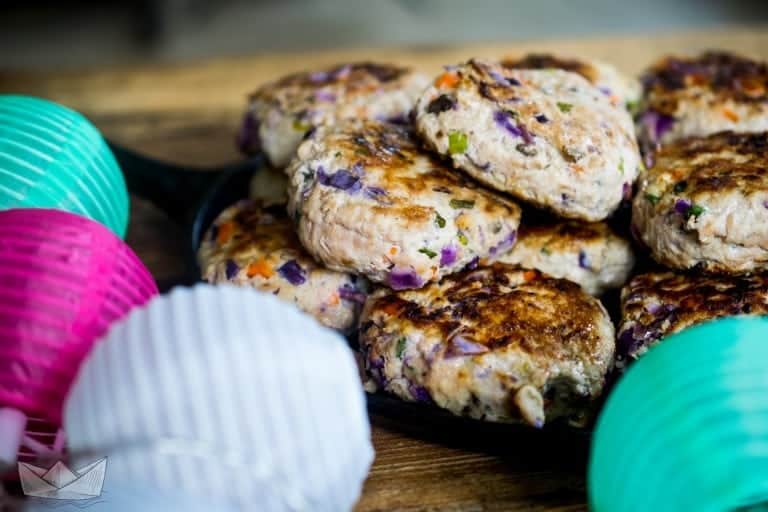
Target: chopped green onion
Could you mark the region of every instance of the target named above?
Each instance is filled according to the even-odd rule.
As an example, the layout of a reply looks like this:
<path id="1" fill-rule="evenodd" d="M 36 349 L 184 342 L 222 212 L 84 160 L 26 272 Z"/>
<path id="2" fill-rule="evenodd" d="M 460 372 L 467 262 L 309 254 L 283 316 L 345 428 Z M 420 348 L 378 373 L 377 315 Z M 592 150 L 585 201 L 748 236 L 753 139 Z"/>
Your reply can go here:
<path id="1" fill-rule="evenodd" d="M 341 151 L 337 151 L 334 156 L 336 157 L 334 158 L 338 158 L 342 156 L 342 155 Z"/>
<path id="2" fill-rule="evenodd" d="M 515 147 L 517 151 L 525 156 L 536 156 L 537 152 L 536 148 L 532 145 L 526 144 L 519 144 Z"/>
<path id="3" fill-rule="evenodd" d="M 698 218 L 706 209 L 706 208 L 700 205 L 693 204 L 688 210 L 686 213 L 686 218 L 690 218 L 692 216 L 696 218 Z"/>
<path id="4" fill-rule="evenodd" d="M 661 198 L 658 196 L 653 194 L 647 193 L 644 196 L 647 201 L 654 205 L 658 204 Z"/>
<path id="5" fill-rule="evenodd" d="M 399 360 L 402 356 L 405 350 L 407 341 L 405 337 L 402 337 L 398 339 L 396 347 L 396 356 Z"/>
<path id="6" fill-rule="evenodd" d="M 568 113 L 572 110 L 573 106 L 572 104 L 564 102 L 557 102 L 558 107 L 562 113 Z"/>
<path id="7" fill-rule="evenodd" d="M 449 154 L 462 154 L 466 152 L 468 146 L 468 142 L 467 135 L 461 132 L 457 131 L 451 131 L 449 134 Z"/>
<path id="8" fill-rule="evenodd" d="M 475 200 L 463 200 L 454 198 L 450 200 L 450 207 L 456 209 L 472 209 L 475 204 Z"/>
<path id="9" fill-rule="evenodd" d="M 548 256 L 551 255 L 551 254 L 550 250 L 546 247 L 542 247 L 540 252 L 543 254 Z"/>
<path id="10" fill-rule="evenodd" d="M 639 101 L 635 100 L 633 101 L 627 101 L 625 105 L 625 108 L 631 113 L 636 113 L 639 106 Z"/>
<path id="11" fill-rule="evenodd" d="M 457 237 L 460 243 L 465 246 L 468 245 L 468 238 L 462 232 L 458 232 Z"/>
<path id="12" fill-rule="evenodd" d="M 304 181 L 308 181 L 311 180 L 314 176 L 314 172 L 311 170 L 307 170 L 309 171 L 305 171 L 301 174 L 303 174 Z"/>
<path id="13" fill-rule="evenodd" d="M 444 228 L 446 224 L 446 220 L 437 212 L 436 211 L 435 224 L 436 226 L 440 228 Z"/>
<path id="14" fill-rule="evenodd" d="M 312 128 L 312 125 L 307 122 L 300 119 L 295 119 L 293 122 L 293 129 L 296 131 L 301 132 L 305 132 Z"/>
<path id="15" fill-rule="evenodd" d="M 623 175 L 624 173 L 624 159 L 625 158 L 621 157 L 618 168 L 619 173 Z"/>
<path id="16" fill-rule="evenodd" d="M 422 248 L 417 252 L 424 254 L 430 258 L 430 259 L 434 258 L 437 254 L 437 253 L 427 248 Z"/>

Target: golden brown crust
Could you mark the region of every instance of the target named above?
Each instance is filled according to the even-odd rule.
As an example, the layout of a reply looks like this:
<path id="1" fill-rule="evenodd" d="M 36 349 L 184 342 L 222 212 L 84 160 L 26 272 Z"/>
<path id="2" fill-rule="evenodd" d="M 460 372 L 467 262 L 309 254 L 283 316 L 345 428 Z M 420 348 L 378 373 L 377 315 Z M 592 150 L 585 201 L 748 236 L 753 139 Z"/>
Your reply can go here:
<path id="1" fill-rule="evenodd" d="M 598 74 L 597 70 L 590 64 L 579 60 L 562 58 L 549 54 L 529 54 L 519 58 L 515 58 L 509 57 L 502 60 L 501 65 L 506 68 L 513 69 L 560 69 L 577 73 L 593 83 L 597 80 Z"/>
<path id="2" fill-rule="evenodd" d="M 534 270 L 525 270 L 515 266 L 497 263 L 491 266 L 448 276 L 440 282 L 417 291 L 379 292 L 369 306 L 369 319 L 378 324 L 394 317 L 408 325 L 404 330 L 417 329 L 441 338 L 446 347 L 459 332 L 462 338 L 497 352 L 515 351 L 527 354 L 537 359 L 558 360 L 572 360 L 574 356 L 598 358 L 604 350 L 596 324 L 604 317 L 599 302 L 584 293 L 578 285 L 567 280 L 552 278 Z"/>
<path id="3" fill-rule="evenodd" d="M 307 72 L 299 72 L 284 77 L 271 84 L 269 88 L 262 88 L 251 94 L 250 99 L 276 100 L 286 89 L 291 88 L 313 90 L 328 86 L 343 86 L 346 92 L 352 94 L 359 92 L 369 93 L 382 84 L 393 82 L 410 72 L 409 68 L 387 64 L 368 62 L 359 62 L 350 64 L 338 65 L 323 71 Z"/>
<path id="4" fill-rule="evenodd" d="M 754 315 L 768 315 L 768 275 L 736 276 L 720 276 L 714 277 L 667 272 L 637 275 L 622 289 L 622 323 L 618 334 L 617 355 L 619 360 L 624 361 L 638 357 L 665 336 L 682 330 L 693 325 L 720 317 L 749 314 Z"/>
<path id="5" fill-rule="evenodd" d="M 642 80 L 648 108 L 662 114 L 674 116 L 678 108 L 678 102 L 687 98 L 695 91 L 706 91 L 712 94 L 711 103 L 724 103 L 728 101 L 751 103 L 761 103 L 768 102 L 768 64 L 725 52 L 707 52 L 695 57 L 689 58 L 670 56 L 660 60 L 645 73 Z"/>
<path id="6" fill-rule="evenodd" d="M 768 191 L 768 133 L 739 134 L 727 131 L 704 137 L 687 139 L 664 146 L 656 156 L 656 163 L 647 173 L 650 183 L 655 186 L 653 191 L 663 194 L 675 188 L 679 191 L 694 199 L 700 194 L 721 193 L 730 190 L 737 190 L 745 195 Z"/>
<path id="7" fill-rule="evenodd" d="M 603 243 L 607 239 L 616 236 L 605 222 L 590 223 L 574 221 L 565 221 L 554 225 L 539 225 L 529 226 L 521 225 L 519 232 L 519 241 L 525 240 L 532 245 L 540 245 L 556 252 L 570 250 L 594 243 Z"/>

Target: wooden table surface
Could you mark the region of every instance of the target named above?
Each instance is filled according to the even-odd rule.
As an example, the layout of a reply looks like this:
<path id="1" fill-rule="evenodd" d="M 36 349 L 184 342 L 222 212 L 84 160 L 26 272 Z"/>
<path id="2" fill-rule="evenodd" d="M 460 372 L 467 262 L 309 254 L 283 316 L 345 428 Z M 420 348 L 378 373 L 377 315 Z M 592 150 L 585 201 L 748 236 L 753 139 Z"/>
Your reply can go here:
<path id="1" fill-rule="evenodd" d="M 349 60 L 369 59 L 402 62 L 434 73 L 445 63 L 454 63 L 471 56 L 492 56 L 525 51 L 550 51 L 601 58 L 629 73 L 638 73 L 646 64 L 665 53 L 724 48 L 768 59 L 768 30 L 765 26 L 687 33 L 576 40 L 515 43 L 456 48 L 407 48 L 383 50 L 353 50 L 232 58 L 184 64 L 124 67 L 61 73 L 0 71 L 0 91 L 35 95 L 59 101 L 86 114 L 110 139 L 151 155 L 190 165 L 218 164 L 239 158 L 232 143 L 247 93 L 265 81 L 291 71 Z M 582 441 L 557 440 L 534 433 L 509 432 L 486 437 L 482 432 L 447 429 L 439 425 L 419 425 L 418 418 L 409 417 L 410 427 L 376 412 L 372 417 L 376 459 L 357 508 L 361 511 L 398 510 L 478 511 L 483 510 L 569 511 L 585 510 L 585 449 Z M 128 240 L 159 281 L 180 275 L 183 232 L 150 204 L 133 197 Z"/>

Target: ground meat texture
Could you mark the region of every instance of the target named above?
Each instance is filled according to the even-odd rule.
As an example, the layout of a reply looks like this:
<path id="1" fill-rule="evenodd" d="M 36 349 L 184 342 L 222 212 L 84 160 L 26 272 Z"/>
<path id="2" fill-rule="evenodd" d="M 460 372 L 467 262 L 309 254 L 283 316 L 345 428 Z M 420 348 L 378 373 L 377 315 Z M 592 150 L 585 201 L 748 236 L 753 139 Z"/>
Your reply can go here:
<path id="1" fill-rule="evenodd" d="M 453 165 L 490 187 L 554 212 L 559 216 L 590 221 L 603 220 L 617 208 L 622 199 L 623 191 L 635 181 L 640 161 L 631 118 L 625 109 L 614 106 L 606 96 L 580 75 L 556 69 L 536 70 L 509 69 L 495 63 L 471 60 L 440 75 L 422 95 L 416 107 L 416 129 L 427 145 L 452 161 Z"/>
<path id="2" fill-rule="evenodd" d="M 364 281 L 352 275 L 323 268 L 308 255 L 299 242 L 293 230 L 293 225 L 286 215 L 283 207 L 264 208 L 260 202 L 247 200 L 236 204 L 221 213 L 206 234 L 199 250 L 198 256 L 203 279 L 211 283 L 230 283 L 241 286 L 250 286 L 266 293 L 271 293 L 288 302 L 294 303 L 301 310 L 313 316 L 324 325 L 347 333 L 354 328 L 368 287 Z"/>
<path id="3" fill-rule="evenodd" d="M 303 143 L 287 172 L 290 178 L 288 211 L 297 223 L 298 235 L 307 251 L 329 268 L 360 274 L 394 288 L 418 288 L 471 265 L 495 259 L 515 244 L 521 209 L 509 199 L 480 187 L 422 149 L 407 128 L 369 121 L 363 123 L 352 122 L 319 130 L 314 138 Z"/>
<path id="4" fill-rule="evenodd" d="M 685 139 L 666 146 L 659 152 L 655 165 L 641 175 L 638 192 L 633 203 L 633 222 L 635 230 L 650 249 L 653 257 L 662 264 L 675 269 L 696 269 L 707 272 L 735 274 L 768 270 L 768 133 L 746 134 L 723 132 L 706 137 Z"/>
<path id="5" fill-rule="evenodd" d="M 617 366 L 621 368 L 640 357 L 651 347 L 657 344 L 665 337 L 697 324 L 722 317 L 741 315 L 768 315 L 768 278 L 764 275 L 740 276 L 707 276 L 668 272 L 659 272 L 635 276 L 622 291 L 622 318 L 617 341 Z"/>
<path id="6" fill-rule="evenodd" d="M 614 354 L 613 326 L 601 304 L 574 283 L 510 265 L 497 263 L 450 276 L 423 289 L 398 292 L 381 288 L 369 297 L 361 317 L 360 345 L 368 375 L 379 388 L 410 401 L 432 402 L 456 414 L 492 421 L 525 423 L 537 427 L 557 418 L 583 418 L 603 389 L 606 374 L 611 367 Z"/>
<path id="7" fill-rule="evenodd" d="M 263 85 L 250 96 L 249 105 L 238 141 L 242 150 L 248 154 L 262 150 L 275 167 L 285 167 L 294 155 L 298 146 L 304 138 L 311 136 L 316 127 L 349 119 L 371 119 L 399 123 L 407 122 L 416 99 L 428 82 L 426 76 L 407 68 L 383 63 L 360 62 L 339 65 L 325 69 L 296 73 Z"/>

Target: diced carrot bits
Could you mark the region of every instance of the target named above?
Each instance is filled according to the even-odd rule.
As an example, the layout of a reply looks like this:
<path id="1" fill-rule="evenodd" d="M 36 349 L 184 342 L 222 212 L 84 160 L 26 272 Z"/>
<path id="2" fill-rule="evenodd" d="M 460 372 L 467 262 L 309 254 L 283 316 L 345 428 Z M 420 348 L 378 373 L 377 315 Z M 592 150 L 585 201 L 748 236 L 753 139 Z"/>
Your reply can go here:
<path id="1" fill-rule="evenodd" d="M 340 297 L 338 293 L 339 292 L 334 292 L 330 297 L 328 301 L 330 305 L 337 306 L 340 302 Z"/>
<path id="2" fill-rule="evenodd" d="M 454 72 L 450 71 L 444 73 L 438 77 L 435 81 L 435 87 L 455 88 L 459 81 L 458 74 Z"/>
<path id="3" fill-rule="evenodd" d="M 726 118 L 733 122 L 738 122 L 739 118 L 738 114 L 729 108 L 725 107 L 727 108 L 723 108 L 723 113 Z"/>
<path id="4" fill-rule="evenodd" d="M 391 246 L 389 250 L 389 254 L 392 256 L 396 256 L 399 251 L 398 247 L 394 246 Z"/>
<path id="5" fill-rule="evenodd" d="M 253 277 L 257 275 L 265 278 L 269 278 L 273 276 L 275 272 L 271 265 L 264 260 L 265 259 L 261 259 L 248 265 L 247 270 L 247 275 L 249 278 Z"/>
<path id="6" fill-rule="evenodd" d="M 218 227 L 217 242 L 220 246 L 226 243 L 231 239 L 235 227 L 233 222 L 225 222 Z"/>
<path id="7" fill-rule="evenodd" d="M 391 316 L 395 315 L 399 312 L 400 308 L 398 303 L 396 302 L 390 302 L 382 307 L 382 311 L 387 314 Z"/>
<path id="8" fill-rule="evenodd" d="M 538 278 L 538 272 L 534 270 L 526 270 L 523 275 L 525 282 L 530 282 Z"/>

